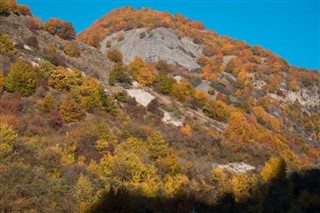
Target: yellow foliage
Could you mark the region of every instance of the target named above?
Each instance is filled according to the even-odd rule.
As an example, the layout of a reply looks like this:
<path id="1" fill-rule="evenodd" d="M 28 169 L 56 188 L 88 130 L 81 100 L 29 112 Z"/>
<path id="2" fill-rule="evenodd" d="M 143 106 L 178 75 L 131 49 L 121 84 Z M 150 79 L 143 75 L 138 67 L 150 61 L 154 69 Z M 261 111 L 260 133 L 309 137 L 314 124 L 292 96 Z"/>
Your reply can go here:
<path id="1" fill-rule="evenodd" d="M 195 91 L 193 87 L 189 82 L 183 81 L 182 82 L 173 84 L 172 89 L 172 93 L 174 97 L 178 100 L 182 102 L 184 102 L 191 98 L 193 95 Z"/>
<path id="2" fill-rule="evenodd" d="M 128 71 L 131 72 L 135 80 L 136 80 L 141 84 L 145 86 L 148 85 L 152 84 L 154 82 L 155 78 L 156 71 L 154 67 L 146 65 L 144 61 L 139 57 L 136 57 L 128 66 Z"/>
<path id="3" fill-rule="evenodd" d="M 286 164 L 282 158 L 276 157 L 271 157 L 265 164 L 264 168 L 263 169 L 260 174 L 264 181 L 281 180 L 285 178 L 286 176 Z"/>
<path id="4" fill-rule="evenodd" d="M 236 174 L 231 180 L 232 190 L 234 195 L 237 202 L 246 200 L 246 199 L 250 197 L 252 192 L 256 189 L 258 180 L 256 176 L 254 175 L 240 174 Z"/>
<path id="5" fill-rule="evenodd" d="M 231 111 L 228 123 L 228 127 L 226 131 L 225 130 L 225 134 L 231 138 L 239 141 L 240 142 L 249 142 L 251 136 L 250 131 L 249 125 L 246 118 L 242 112 L 236 110 L 232 112 Z"/>
<path id="6" fill-rule="evenodd" d="M 255 108 L 254 106 L 252 110 L 255 115 L 256 115 L 258 119 L 261 119 L 261 121 L 267 123 L 265 124 L 270 125 L 271 128 L 277 132 L 280 132 L 282 125 L 281 121 L 278 119 L 270 115 L 266 112 L 265 111 L 261 106 L 256 106 Z"/>
<path id="7" fill-rule="evenodd" d="M 172 198 L 174 197 L 176 198 L 185 195 L 187 192 L 187 188 L 189 184 L 189 180 L 188 177 L 182 174 L 178 174 L 175 176 L 169 176 L 169 175 L 164 178 L 164 196 L 168 198 Z"/>

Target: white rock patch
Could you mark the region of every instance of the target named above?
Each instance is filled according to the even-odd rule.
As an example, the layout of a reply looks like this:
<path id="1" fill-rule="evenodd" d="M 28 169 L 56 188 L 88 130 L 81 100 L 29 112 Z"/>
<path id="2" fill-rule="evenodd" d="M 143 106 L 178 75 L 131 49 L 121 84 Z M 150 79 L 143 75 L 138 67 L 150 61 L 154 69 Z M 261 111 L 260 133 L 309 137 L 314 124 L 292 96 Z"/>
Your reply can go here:
<path id="1" fill-rule="evenodd" d="M 29 46 L 25 44 L 23 47 L 24 47 L 24 49 L 28 50 L 32 50 L 30 46 L 29 48 Z"/>
<path id="2" fill-rule="evenodd" d="M 213 168 L 218 168 L 229 171 L 229 172 L 236 173 L 245 173 L 249 171 L 255 170 L 255 167 L 252 166 L 243 162 L 239 162 L 241 163 L 236 163 L 220 164 L 214 164 Z"/>
<path id="3" fill-rule="evenodd" d="M 39 64 L 35 62 L 31 61 L 29 62 L 31 63 L 33 67 L 39 67 Z"/>
<path id="4" fill-rule="evenodd" d="M 171 116 L 168 112 L 164 111 L 163 110 L 164 114 L 164 117 L 162 119 L 163 122 L 169 124 L 171 124 L 178 127 L 182 127 L 183 125 L 183 123 L 182 122 L 171 117 Z"/>
<path id="5" fill-rule="evenodd" d="M 129 89 L 131 90 L 127 90 L 127 91 L 129 95 L 130 96 L 135 98 L 137 102 L 144 106 L 144 107 L 148 107 L 147 106 L 155 97 L 149 93 L 141 89 Z"/>

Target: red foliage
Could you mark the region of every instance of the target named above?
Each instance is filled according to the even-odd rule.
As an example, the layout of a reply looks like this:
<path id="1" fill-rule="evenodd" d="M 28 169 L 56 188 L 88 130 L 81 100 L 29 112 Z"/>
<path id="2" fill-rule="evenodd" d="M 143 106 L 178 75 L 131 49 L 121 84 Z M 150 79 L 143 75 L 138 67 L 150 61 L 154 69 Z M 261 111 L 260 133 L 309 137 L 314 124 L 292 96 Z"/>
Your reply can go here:
<path id="1" fill-rule="evenodd" d="M 0 99 L 0 114 L 17 114 L 18 111 L 21 110 L 21 97 L 19 93 L 15 93 L 11 94 L 6 94 L 1 96 Z"/>

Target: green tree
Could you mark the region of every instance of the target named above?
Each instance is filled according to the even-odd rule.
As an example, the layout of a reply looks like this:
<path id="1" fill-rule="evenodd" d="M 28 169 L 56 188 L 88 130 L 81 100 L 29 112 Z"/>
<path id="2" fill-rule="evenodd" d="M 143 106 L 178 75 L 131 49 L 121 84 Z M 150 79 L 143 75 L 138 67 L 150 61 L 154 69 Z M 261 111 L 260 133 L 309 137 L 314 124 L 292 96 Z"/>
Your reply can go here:
<path id="1" fill-rule="evenodd" d="M 121 83 L 131 84 L 131 79 L 127 72 L 126 72 L 124 67 L 122 63 L 117 63 L 114 67 L 109 74 L 109 82 L 110 86 L 114 86 L 116 82 Z"/>
<path id="2" fill-rule="evenodd" d="M 23 61 L 19 60 L 12 64 L 11 68 L 5 80 L 5 89 L 9 92 L 18 92 L 23 96 L 27 96 L 31 95 L 35 92 L 36 86 L 35 80 L 36 78 L 36 74 L 30 65 Z"/>

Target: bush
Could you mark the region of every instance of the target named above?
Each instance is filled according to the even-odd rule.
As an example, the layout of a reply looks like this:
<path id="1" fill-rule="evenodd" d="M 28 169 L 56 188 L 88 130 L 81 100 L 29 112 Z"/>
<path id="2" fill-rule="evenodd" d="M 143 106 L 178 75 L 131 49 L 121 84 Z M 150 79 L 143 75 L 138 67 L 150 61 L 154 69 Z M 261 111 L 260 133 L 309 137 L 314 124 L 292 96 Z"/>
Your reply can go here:
<path id="1" fill-rule="evenodd" d="M 29 7 L 26 5 L 17 5 L 16 0 L 1 0 L 0 3 L 0 15 L 7 15 L 11 13 L 9 12 L 12 12 L 16 14 L 27 15 L 32 15 L 32 14 Z"/>
<path id="2" fill-rule="evenodd" d="M 62 127 L 63 123 L 63 119 L 59 111 L 54 111 L 50 112 L 47 116 L 48 122 L 50 126 L 56 129 Z"/>
<path id="3" fill-rule="evenodd" d="M 74 122 L 79 120 L 83 117 L 83 113 L 82 111 L 78 105 L 71 97 L 68 97 L 62 101 L 60 106 L 59 110 L 64 120 L 64 121 L 69 122 L 67 123 Z"/>
<path id="4" fill-rule="evenodd" d="M 123 64 L 119 63 L 121 64 L 116 64 L 112 71 L 109 74 L 109 82 L 110 86 L 114 86 L 116 82 L 120 83 L 131 84 L 131 79 L 130 77 L 125 70 L 125 67 L 124 69 Z"/>
<path id="5" fill-rule="evenodd" d="M 15 93 L 11 94 L 10 93 L 6 93 L 0 96 L 0 113 L 1 115 L 8 114 L 17 114 L 21 109 L 21 97 L 19 93 Z"/>
<path id="6" fill-rule="evenodd" d="M 58 67 L 57 69 L 53 71 L 53 72 L 50 76 L 49 81 L 48 79 L 48 84 L 58 90 L 62 91 L 64 90 L 69 91 L 76 86 L 78 86 L 82 84 L 82 79 L 83 81 L 82 75 L 79 71 L 75 71 L 66 69 L 62 67 Z"/>
<path id="7" fill-rule="evenodd" d="M 18 61 L 13 64 L 12 65 L 10 70 L 5 80 L 5 89 L 9 92 L 18 92 L 23 96 L 27 96 L 31 95 L 35 92 L 36 86 L 35 80 L 36 76 L 36 74 L 30 65 L 23 61 Z"/>
<path id="8" fill-rule="evenodd" d="M 0 51 L 6 53 L 16 53 L 17 51 L 13 43 L 13 42 L 9 36 L 4 34 L 0 33 Z"/>
<path id="9" fill-rule="evenodd" d="M 72 42 L 68 42 L 65 46 L 64 49 L 64 53 L 69 56 L 74 57 L 80 57 L 81 55 L 81 50 L 79 44 L 75 41 L 70 41 Z"/>
<path id="10" fill-rule="evenodd" d="M 27 38 L 25 42 L 27 45 L 32 47 L 37 48 L 39 47 L 39 43 L 37 37 L 35 36 L 31 36 Z"/>
<path id="11" fill-rule="evenodd" d="M 123 58 L 123 56 L 121 52 L 117 49 L 111 49 L 113 50 L 109 50 L 107 53 L 107 57 L 112 61 L 116 63 L 118 63 L 122 62 Z"/>
<path id="12" fill-rule="evenodd" d="M 39 30 L 43 28 L 44 25 L 41 19 L 34 17 L 31 18 L 33 19 L 28 19 L 25 24 L 25 25 L 31 32 L 35 33 Z"/>
<path id="13" fill-rule="evenodd" d="M 45 26 L 45 30 L 49 32 L 49 33 L 53 35 L 57 35 L 61 38 L 66 40 L 70 40 L 75 39 L 76 35 L 75 30 L 73 26 L 70 22 L 65 22 L 60 19 L 51 18 L 46 22 Z"/>

